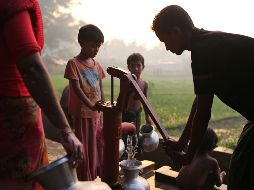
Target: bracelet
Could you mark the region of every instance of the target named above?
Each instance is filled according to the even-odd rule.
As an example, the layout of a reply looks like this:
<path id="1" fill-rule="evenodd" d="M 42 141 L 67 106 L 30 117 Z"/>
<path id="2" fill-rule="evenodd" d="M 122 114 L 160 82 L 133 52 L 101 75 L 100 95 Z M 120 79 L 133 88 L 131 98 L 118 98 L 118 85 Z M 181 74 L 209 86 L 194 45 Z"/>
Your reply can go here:
<path id="1" fill-rule="evenodd" d="M 58 129 L 57 133 L 60 135 L 67 136 L 69 133 L 73 133 L 73 130 L 69 127 L 65 127 L 67 128 Z"/>

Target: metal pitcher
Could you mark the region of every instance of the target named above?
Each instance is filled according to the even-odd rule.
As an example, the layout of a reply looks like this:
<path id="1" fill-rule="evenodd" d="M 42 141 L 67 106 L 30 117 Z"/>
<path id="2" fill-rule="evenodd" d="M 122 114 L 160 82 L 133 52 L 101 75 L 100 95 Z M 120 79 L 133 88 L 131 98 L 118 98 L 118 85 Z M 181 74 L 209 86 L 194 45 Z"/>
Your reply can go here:
<path id="1" fill-rule="evenodd" d="M 146 179 L 140 176 L 139 175 L 139 174 L 142 170 L 142 162 L 137 160 L 124 160 L 120 162 L 121 172 L 123 175 L 121 182 L 122 186 L 122 190 L 150 190 L 150 186 Z"/>
<path id="2" fill-rule="evenodd" d="M 157 133 L 155 131 L 153 126 L 151 125 L 143 125 L 140 130 L 140 136 L 142 144 L 142 148 L 144 152 L 151 152 L 158 148 L 159 142 L 159 137 Z"/>
<path id="3" fill-rule="evenodd" d="M 124 153 L 125 149 L 125 145 L 123 140 L 121 139 L 119 139 L 119 160 Z"/>
<path id="4" fill-rule="evenodd" d="M 106 183 L 98 181 L 78 181 L 76 173 L 76 169 L 74 168 L 70 162 L 69 157 L 65 156 L 53 162 L 46 166 L 39 169 L 32 173 L 29 177 L 30 180 L 36 180 L 42 185 L 45 190 L 109 190 L 111 189 Z"/>

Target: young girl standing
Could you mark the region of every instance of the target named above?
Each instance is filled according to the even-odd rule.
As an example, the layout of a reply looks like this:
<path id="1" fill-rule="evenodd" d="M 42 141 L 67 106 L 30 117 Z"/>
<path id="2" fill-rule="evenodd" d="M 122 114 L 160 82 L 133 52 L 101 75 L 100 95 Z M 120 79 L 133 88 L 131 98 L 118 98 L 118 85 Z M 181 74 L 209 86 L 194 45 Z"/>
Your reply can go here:
<path id="1" fill-rule="evenodd" d="M 104 96 L 102 86 L 102 80 L 105 76 L 105 72 L 99 63 L 94 58 L 97 54 L 101 45 L 104 41 L 104 36 L 100 29 L 96 26 L 90 24 L 79 28 L 78 39 L 81 49 L 80 53 L 75 57 L 69 60 L 67 64 L 64 77 L 68 79 L 70 88 L 69 91 L 69 112 L 73 118 L 73 125 L 76 135 L 83 144 L 84 154 L 84 160 L 77 168 L 78 179 L 83 181 L 94 180 L 99 175 L 102 155 L 102 145 L 97 137 L 98 133 L 101 129 L 100 114 L 96 109 L 95 105 L 97 101 L 104 100 Z"/>

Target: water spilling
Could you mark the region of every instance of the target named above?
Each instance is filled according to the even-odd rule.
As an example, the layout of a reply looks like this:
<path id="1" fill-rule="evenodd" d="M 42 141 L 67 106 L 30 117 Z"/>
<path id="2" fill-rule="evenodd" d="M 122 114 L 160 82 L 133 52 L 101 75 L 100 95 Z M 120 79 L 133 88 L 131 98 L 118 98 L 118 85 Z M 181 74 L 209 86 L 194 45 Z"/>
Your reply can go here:
<path id="1" fill-rule="evenodd" d="M 139 152 L 137 151 L 138 147 L 138 135 L 128 135 L 127 138 L 127 145 L 126 149 L 127 157 L 128 160 L 135 160 L 135 155 Z"/>

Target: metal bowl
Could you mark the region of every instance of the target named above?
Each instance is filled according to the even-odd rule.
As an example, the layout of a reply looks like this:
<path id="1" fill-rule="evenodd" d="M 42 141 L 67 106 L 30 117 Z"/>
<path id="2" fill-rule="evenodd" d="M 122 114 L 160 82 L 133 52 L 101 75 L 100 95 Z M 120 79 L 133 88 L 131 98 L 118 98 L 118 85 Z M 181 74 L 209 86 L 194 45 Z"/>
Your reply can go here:
<path id="1" fill-rule="evenodd" d="M 46 189 L 66 189 L 74 184 L 78 181 L 76 173 L 76 170 L 72 165 L 68 156 L 65 156 L 39 169 L 32 173 L 29 177 L 30 180 L 36 180 Z"/>

